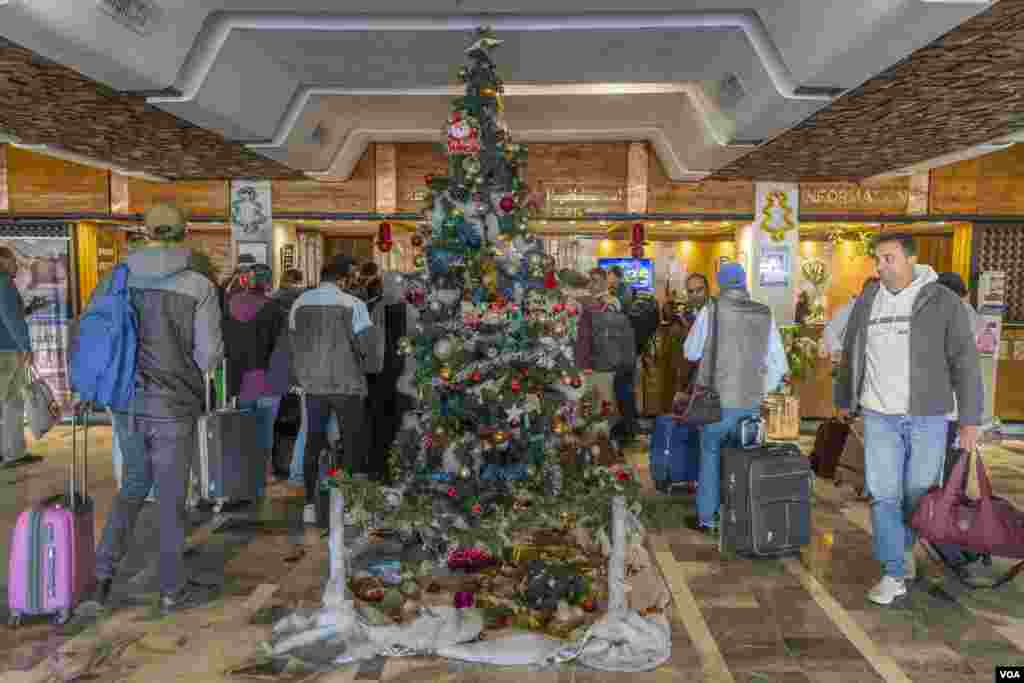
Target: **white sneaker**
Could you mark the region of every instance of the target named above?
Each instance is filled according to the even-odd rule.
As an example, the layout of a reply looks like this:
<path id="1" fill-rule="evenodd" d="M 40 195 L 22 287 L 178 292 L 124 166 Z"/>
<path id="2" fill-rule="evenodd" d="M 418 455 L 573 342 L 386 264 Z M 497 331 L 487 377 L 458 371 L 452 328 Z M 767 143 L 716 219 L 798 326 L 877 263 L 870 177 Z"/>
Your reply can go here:
<path id="1" fill-rule="evenodd" d="M 303 520 L 304 524 L 313 525 L 317 525 L 317 513 L 315 504 L 305 504 L 303 512 Z"/>
<path id="2" fill-rule="evenodd" d="M 912 548 L 905 551 L 904 560 L 904 582 L 914 582 L 917 578 L 916 559 Z"/>
<path id="3" fill-rule="evenodd" d="M 907 591 L 904 580 L 895 578 L 890 576 L 883 576 L 881 580 L 870 590 L 867 596 L 870 601 L 877 604 L 886 606 L 891 604 L 897 599 L 906 595 Z"/>

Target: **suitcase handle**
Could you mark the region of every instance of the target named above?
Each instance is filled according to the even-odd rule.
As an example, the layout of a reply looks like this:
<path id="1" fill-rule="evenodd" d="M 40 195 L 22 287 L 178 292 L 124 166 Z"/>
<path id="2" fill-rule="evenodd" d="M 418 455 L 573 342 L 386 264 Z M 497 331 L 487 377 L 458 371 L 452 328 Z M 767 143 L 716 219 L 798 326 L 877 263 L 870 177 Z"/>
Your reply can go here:
<path id="1" fill-rule="evenodd" d="M 213 409 L 210 398 L 212 383 L 216 368 L 205 373 L 205 401 L 206 413 L 213 413 Z M 222 404 L 218 409 L 226 409 L 228 405 L 228 373 L 227 358 L 225 354 L 219 367 L 223 369 L 224 379 L 224 399 Z"/>

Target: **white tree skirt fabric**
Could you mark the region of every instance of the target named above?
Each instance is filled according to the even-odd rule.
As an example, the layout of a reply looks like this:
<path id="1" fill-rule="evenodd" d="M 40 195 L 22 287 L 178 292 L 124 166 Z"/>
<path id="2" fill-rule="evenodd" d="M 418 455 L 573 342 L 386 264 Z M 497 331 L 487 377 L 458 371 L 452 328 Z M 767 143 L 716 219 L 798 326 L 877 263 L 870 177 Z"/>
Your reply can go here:
<path id="1" fill-rule="evenodd" d="M 483 613 L 476 608 L 422 606 L 417 617 L 409 623 L 380 625 L 371 620 L 373 610 L 360 611 L 348 596 L 346 576 L 353 559 L 368 549 L 364 538 L 345 548 L 342 493 L 332 490 L 330 543 L 331 575 L 326 585 L 321 610 L 300 610 L 274 624 L 271 641 L 265 644 L 265 654 L 271 657 L 290 657 L 317 666 L 345 664 L 379 656 L 431 656 L 495 666 L 525 666 L 546 669 L 573 662 L 595 669 L 619 672 L 651 671 L 666 662 L 671 654 L 671 628 L 664 613 L 670 601 L 668 589 L 643 546 L 626 542 L 626 525 L 639 528 L 639 522 L 626 511 L 624 498 L 615 498 L 612 507 L 612 536 L 609 551 L 609 611 L 576 641 L 567 642 L 530 632 L 519 632 L 480 641 L 484 625 Z M 634 572 L 631 584 L 626 581 L 627 555 Z M 635 608 L 657 608 L 649 617 L 642 616 Z"/>

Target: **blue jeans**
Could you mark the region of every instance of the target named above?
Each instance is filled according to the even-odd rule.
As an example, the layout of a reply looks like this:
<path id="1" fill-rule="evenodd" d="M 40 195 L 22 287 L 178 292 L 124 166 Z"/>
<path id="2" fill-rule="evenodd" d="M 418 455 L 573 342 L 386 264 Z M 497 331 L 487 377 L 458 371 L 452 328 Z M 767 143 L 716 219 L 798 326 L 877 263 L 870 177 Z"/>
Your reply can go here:
<path id="1" fill-rule="evenodd" d="M 294 450 L 289 472 L 289 482 L 296 485 L 304 485 L 304 468 L 305 449 L 307 430 L 305 396 L 302 400 L 302 422 L 300 430 L 295 442 Z M 337 415 L 331 412 L 326 427 L 330 441 L 337 442 L 340 438 L 340 430 Z"/>
<path id="2" fill-rule="evenodd" d="M 702 426 L 700 434 L 700 446 L 701 450 L 697 503 L 698 521 L 703 526 L 714 526 L 720 504 L 720 453 L 724 442 L 737 440 L 738 422 L 744 418 L 757 416 L 760 412 L 760 406 L 749 408 L 722 408 L 722 421 Z"/>
<path id="3" fill-rule="evenodd" d="M 101 579 L 112 578 L 134 535 L 135 526 L 146 495 L 158 479 L 161 484 L 161 493 L 156 506 L 159 519 L 159 582 L 161 592 L 170 593 L 182 588 L 187 577 L 183 557 L 185 531 L 184 512 L 189 464 L 197 448 L 195 419 L 171 420 L 150 420 L 123 415 L 114 415 L 114 425 L 124 456 L 122 486 L 109 513 L 97 552 L 96 576 Z"/>
<path id="4" fill-rule="evenodd" d="M 260 422 L 260 429 L 263 436 L 263 443 L 268 459 L 273 450 L 274 436 L 274 428 L 281 401 L 281 396 L 268 396 L 250 400 L 240 400 L 238 404 L 239 408 L 244 410 L 253 409 L 259 411 L 261 415 Z M 260 470 L 264 476 L 260 481 L 265 481 L 267 462 L 259 463 Z M 260 493 L 264 487 L 260 485 Z"/>
<path id="5" fill-rule="evenodd" d="M 916 536 L 908 525 L 909 519 L 919 500 L 929 489 L 941 481 L 947 440 L 948 422 L 944 415 L 928 416 L 887 415 L 864 409 L 863 413 L 865 434 L 865 473 L 866 489 L 871 498 L 874 555 L 883 566 L 884 574 L 895 578 L 904 577 L 904 551 L 913 546 Z"/>
<path id="6" fill-rule="evenodd" d="M 616 371 L 613 380 L 613 389 L 620 413 L 620 417 L 614 434 L 624 441 L 634 436 L 636 425 L 636 404 L 634 383 L 635 379 L 635 371 L 632 369 Z"/>
<path id="7" fill-rule="evenodd" d="M 108 414 L 111 418 L 112 432 L 112 458 L 115 477 L 119 490 L 123 484 L 124 474 L 124 458 L 121 446 L 121 440 L 118 435 L 118 430 L 116 427 L 113 414 L 108 409 Z M 156 498 L 158 487 L 155 480 L 147 496 L 148 497 Z M 144 457 L 140 454 L 134 457 Z"/>

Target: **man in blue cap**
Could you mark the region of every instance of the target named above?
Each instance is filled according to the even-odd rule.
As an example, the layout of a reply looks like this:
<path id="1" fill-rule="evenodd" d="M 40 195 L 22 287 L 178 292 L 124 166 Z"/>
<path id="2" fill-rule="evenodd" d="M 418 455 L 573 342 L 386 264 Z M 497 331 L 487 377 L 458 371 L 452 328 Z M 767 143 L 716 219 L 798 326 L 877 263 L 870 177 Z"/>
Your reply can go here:
<path id="1" fill-rule="evenodd" d="M 709 362 L 701 362 L 696 379 L 697 384 L 713 387 L 719 393 L 722 409 L 722 421 L 701 427 L 701 454 L 697 501 L 698 516 L 692 523 L 698 529 L 710 532 L 717 529 L 720 497 L 720 454 L 722 442 L 736 433 L 738 424 L 744 418 L 758 415 L 765 394 L 774 391 L 789 370 L 783 343 L 769 306 L 751 300 L 746 283 L 746 272 L 739 263 L 729 262 L 722 265 L 717 276 L 720 293 L 719 298 L 710 300 L 699 313 L 684 345 L 684 353 L 689 360 L 697 361 L 707 357 L 714 348 L 714 375 Z M 709 326 L 709 310 L 715 313 L 713 324 Z M 709 327 L 718 329 L 709 333 Z"/>

